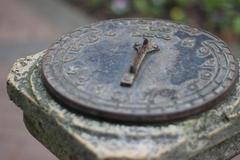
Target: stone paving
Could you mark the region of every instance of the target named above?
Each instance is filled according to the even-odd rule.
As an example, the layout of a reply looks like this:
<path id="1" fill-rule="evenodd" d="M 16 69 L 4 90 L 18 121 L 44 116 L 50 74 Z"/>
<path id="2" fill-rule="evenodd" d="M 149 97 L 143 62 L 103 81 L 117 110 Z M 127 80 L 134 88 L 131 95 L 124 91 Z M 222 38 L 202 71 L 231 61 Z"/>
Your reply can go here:
<path id="1" fill-rule="evenodd" d="M 0 11 L 0 160 L 57 160 L 57 158 L 52 154 L 42 145 L 29 134 L 24 125 L 22 115 L 22 111 L 9 100 L 6 91 L 6 78 L 10 68 L 17 58 L 25 57 L 27 55 L 35 53 L 46 48 L 60 35 L 77 27 L 78 25 L 90 23 L 92 20 L 83 14 L 79 14 L 76 10 L 59 0 L 1 0 Z"/>

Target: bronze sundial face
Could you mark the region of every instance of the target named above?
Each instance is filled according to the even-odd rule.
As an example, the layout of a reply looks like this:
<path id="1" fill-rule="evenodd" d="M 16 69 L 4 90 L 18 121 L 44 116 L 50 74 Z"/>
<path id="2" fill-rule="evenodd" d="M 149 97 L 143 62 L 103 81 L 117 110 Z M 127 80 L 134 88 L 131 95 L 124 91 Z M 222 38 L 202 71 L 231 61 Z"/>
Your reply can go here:
<path id="1" fill-rule="evenodd" d="M 214 105 L 214 103 L 222 99 L 233 87 L 238 76 L 238 64 L 228 48 L 224 42 L 218 38 L 206 32 L 188 26 L 165 21 L 149 19 L 119 19 L 105 21 L 79 28 L 73 32 L 63 36 L 47 50 L 47 52 L 42 61 L 42 70 L 44 83 L 49 92 L 56 100 L 65 106 L 74 109 L 83 113 L 106 119 L 126 122 L 145 123 L 165 121 L 173 120 L 193 115 L 206 110 Z"/>

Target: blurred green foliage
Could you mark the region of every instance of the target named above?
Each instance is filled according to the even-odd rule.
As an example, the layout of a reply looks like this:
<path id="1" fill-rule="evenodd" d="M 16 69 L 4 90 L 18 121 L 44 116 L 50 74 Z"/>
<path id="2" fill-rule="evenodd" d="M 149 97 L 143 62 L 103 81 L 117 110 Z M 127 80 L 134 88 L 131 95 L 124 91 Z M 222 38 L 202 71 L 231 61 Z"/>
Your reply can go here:
<path id="1" fill-rule="evenodd" d="M 240 33 L 240 0 L 89 0 L 84 2 L 86 8 L 92 13 L 96 15 L 101 18 L 112 18 L 129 16 L 140 17 L 154 17 L 158 18 L 171 19 L 175 21 L 185 22 L 193 25 L 201 27 L 221 35 L 230 37 L 239 37 Z M 77 1 L 84 1 L 82 0 L 74 0 Z"/>

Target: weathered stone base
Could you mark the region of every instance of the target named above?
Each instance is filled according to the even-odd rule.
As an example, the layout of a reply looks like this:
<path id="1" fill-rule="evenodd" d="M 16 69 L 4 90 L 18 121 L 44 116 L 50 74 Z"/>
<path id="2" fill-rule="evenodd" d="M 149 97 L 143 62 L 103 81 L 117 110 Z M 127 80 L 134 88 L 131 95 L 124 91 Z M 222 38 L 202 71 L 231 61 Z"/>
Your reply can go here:
<path id="1" fill-rule="evenodd" d="M 99 120 L 92 119 L 84 116 L 79 113 L 74 113 L 66 109 L 54 101 L 47 93 L 42 83 L 39 70 L 39 63 L 44 52 L 35 55 L 20 59 L 15 63 L 8 78 L 8 91 L 10 98 L 24 111 L 24 119 L 26 126 L 33 136 L 41 142 L 61 160 L 143 160 L 184 160 L 188 159 L 199 160 L 221 160 L 230 159 L 240 152 L 240 108 L 239 104 L 240 84 L 237 84 L 236 88 L 232 94 L 223 102 L 212 109 L 200 115 L 178 122 L 168 124 L 150 125 L 136 126 L 132 125 L 116 124 Z"/>

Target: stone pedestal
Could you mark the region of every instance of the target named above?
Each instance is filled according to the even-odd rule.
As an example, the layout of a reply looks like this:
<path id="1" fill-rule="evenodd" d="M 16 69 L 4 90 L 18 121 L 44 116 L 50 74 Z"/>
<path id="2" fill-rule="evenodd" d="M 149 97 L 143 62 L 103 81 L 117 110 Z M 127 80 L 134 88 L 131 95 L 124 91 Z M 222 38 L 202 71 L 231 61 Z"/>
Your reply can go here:
<path id="1" fill-rule="evenodd" d="M 197 116 L 173 123 L 169 123 L 137 126 L 112 123 L 97 119 L 93 119 L 68 110 L 54 101 L 47 92 L 41 81 L 41 74 L 39 68 L 39 64 L 44 52 L 41 52 L 34 55 L 19 59 L 14 65 L 8 78 L 7 85 L 8 93 L 12 101 L 23 110 L 25 124 L 31 134 L 51 151 L 61 160 L 153 160 L 157 159 L 166 160 L 184 160 L 188 159 L 197 160 L 208 160 L 230 159 L 240 152 L 240 107 L 239 103 L 240 99 L 240 84 L 238 83 L 233 93 L 229 96 L 221 103 L 212 109 Z"/>

